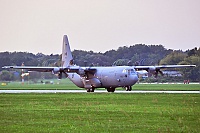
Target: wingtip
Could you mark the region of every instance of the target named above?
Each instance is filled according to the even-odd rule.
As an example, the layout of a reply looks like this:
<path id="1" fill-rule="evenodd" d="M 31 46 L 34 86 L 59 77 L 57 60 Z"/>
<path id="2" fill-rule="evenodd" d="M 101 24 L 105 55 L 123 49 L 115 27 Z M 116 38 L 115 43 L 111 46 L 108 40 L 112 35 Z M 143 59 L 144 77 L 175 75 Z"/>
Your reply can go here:
<path id="1" fill-rule="evenodd" d="M 7 69 L 8 67 L 7 66 L 3 66 L 2 69 Z"/>
<path id="2" fill-rule="evenodd" d="M 14 67 L 12 66 L 3 66 L 2 68 L 5 69 L 9 69 Z"/>

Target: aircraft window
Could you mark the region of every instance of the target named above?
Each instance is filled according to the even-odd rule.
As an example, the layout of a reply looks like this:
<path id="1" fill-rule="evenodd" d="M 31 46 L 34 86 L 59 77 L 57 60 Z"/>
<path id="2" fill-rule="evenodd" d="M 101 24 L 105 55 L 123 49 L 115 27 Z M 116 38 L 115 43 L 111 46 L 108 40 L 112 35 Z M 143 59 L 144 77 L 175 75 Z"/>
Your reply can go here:
<path id="1" fill-rule="evenodd" d="M 132 68 L 131 71 L 132 74 L 134 72 Z"/>
<path id="2" fill-rule="evenodd" d="M 135 74 L 135 70 L 133 69 L 129 70 L 131 71 L 131 74 Z"/>
<path id="3" fill-rule="evenodd" d="M 121 72 L 125 73 L 129 73 L 127 74 L 130 75 L 135 74 L 135 70 L 133 69 L 125 69 Z"/>

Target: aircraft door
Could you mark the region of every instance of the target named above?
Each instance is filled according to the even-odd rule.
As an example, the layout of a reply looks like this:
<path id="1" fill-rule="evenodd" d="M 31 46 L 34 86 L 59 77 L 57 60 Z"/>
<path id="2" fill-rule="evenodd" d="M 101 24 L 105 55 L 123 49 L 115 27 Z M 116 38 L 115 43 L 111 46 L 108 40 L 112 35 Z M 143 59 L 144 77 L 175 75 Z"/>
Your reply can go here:
<path id="1" fill-rule="evenodd" d="M 118 70 L 116 73 L 116 78 L 119 82 L 118 83 L 119 86 L 123 86 L 127 83 L 126 82 L 128 75 L 126 71 L 125 72 L 125 68 L 124 70 Z"/>

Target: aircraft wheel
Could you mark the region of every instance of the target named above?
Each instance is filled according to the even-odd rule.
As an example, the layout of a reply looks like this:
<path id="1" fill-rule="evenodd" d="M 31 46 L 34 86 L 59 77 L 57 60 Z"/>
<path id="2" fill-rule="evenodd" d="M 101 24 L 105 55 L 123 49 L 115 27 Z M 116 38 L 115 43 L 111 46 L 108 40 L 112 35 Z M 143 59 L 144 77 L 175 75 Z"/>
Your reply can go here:
<path id="1" fill-rule="evenodd" d="M 94 89 L 93 86 L 90 90 L 90 92 L 94 92 L 95 87 Z"/>
<path id="2" fill-rule="evenodd" d="M 115 90 L 115 88 L 112 88 L 111 92 L 114 92 Z"/>
<path id="3" fill-rule="evenodd" d="M 90 92 L 90 88 L 89 89 L 88 87 L 87 92 Z"/>
<path id="4" fill-rule="evenodd" d="M 129 87 L 127 86 L 125 87 L 126 91 L 129 91 Z"/>
<path id="5" fill-rule="evenodd" d="M 106 88 L 108 92 L 114 92 L 115 90 L 115 88 L 111 87 L 110 88 Z"/>
<path id="6" fill-rule="evenodd" d="M 106 88 L 108 92 L 110 92 L 110 88 Z"/>
<path id="7" fill-rule="evenodd" d="M 124 87 L 126 88 L 126 91 L 131 91 L 133 89 L 131 88 L 133 87 L 129 86 Z"/>
<path id="8" fill-rule="evenodd" d="M 132 86 L 130 86 L 129 91 L 132 91 Z"/>
<path id="9" fill-rule="evenodd" d="M 88 87 L 87 92 L 94 92 L 94 89 L 96 88 L 91 87 L 93 88 L 89 88 Z"/>

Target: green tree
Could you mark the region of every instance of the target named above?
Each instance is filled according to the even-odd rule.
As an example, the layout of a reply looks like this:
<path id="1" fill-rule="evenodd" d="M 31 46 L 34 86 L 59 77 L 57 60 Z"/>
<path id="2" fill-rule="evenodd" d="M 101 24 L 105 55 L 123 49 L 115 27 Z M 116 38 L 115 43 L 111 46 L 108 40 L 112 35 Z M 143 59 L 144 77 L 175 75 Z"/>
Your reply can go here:
<path id="1" fill-rule="evenodd" d="M 160 64 L 162 64 L 175 65 L 184 60 L 185 57 L 187 57 L 187 54 L 182 52 L 183 51 L 174 51 L 172 52 L 160 61 Z"/>
<path id="2" fill-rule="evenodd" d="M 191 79 L 193 81 L 198 81 L 199 83 L 200 79 L 200 56 L 196 55 L 194 56 L 190 56 L 184 59 L 185 60 L 179 63 L 180 64 L 193 64 L 197 66 L 193 68 L 188 68 L 180 69 L 180 72 L 181 70 L 185 79 Z"/>
<path id="3" fill-rule="evenodd" d="M 115 66 L 122 66 L 127 65 L 129 60 L 127 59 L 120 59 L 116 60 L 113 64 Z"/>

